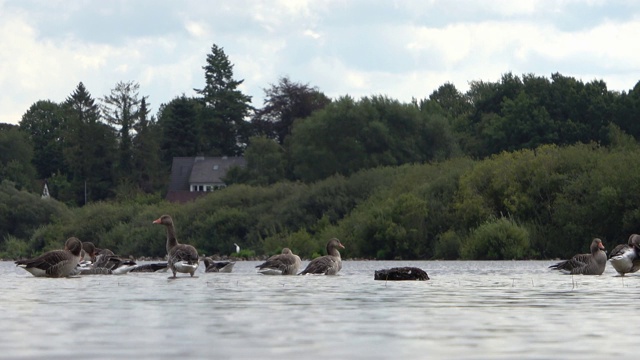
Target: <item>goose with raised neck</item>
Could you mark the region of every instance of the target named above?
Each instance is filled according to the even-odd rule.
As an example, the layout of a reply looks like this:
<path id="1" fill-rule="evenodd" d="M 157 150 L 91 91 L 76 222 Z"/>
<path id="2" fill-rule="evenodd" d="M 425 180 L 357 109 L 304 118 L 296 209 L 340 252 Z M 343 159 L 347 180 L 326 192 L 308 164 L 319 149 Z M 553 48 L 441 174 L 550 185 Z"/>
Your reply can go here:
<path id="1" fill-rule="evenodd" d="M 569 259 L 550 266 L 549 268 L 562 271 L 564 273 L 574 275 L 578 274 L 587 275 L 601 275 L 605 269 L 607 261 L 607 257 L 604 246 L 601 239 L 597 238 L 594 238 L 590 246 L 590 253 L 578 254 Z"/>
<path id="2" fill-rule="evenodd" d="M 167 263 L 173 274 L 173 278 L 175 278 L 177 273 L 188 273 L 192 278 L 199 264 L 199 259 L 197 251 L 193 246 L 186 244 L 182 244 L 177 241 L 174 223 L 170 215 L 162 215 L 161 217 L 152 222 L 155 224 L 160 224 L 165 226 L 167 235 L 166 244 L 167 255 L 168 255 Z"/>
<path id="3" fill-rule="evenodd" d="M 326 247 L 327 255 L 326 255 L 313 259 L 299 275 L 312 274 L 335 275 L 341 270 L 342 266 L 341 256 L 338 248 L 344 248 L 339 239 L 333 238 L 328 241 Z"/>

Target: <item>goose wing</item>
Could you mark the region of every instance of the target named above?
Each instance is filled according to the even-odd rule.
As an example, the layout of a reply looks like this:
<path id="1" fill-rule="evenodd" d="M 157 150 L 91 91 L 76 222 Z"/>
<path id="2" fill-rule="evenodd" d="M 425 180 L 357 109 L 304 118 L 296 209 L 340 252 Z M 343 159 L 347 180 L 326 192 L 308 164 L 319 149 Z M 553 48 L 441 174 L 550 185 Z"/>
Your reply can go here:
<path id="1" fill-rule="evenodd" d="M 588 265 L 592 256 L 591 254 L 579 254 L 569 259 L 550 266 L 550 268 L 561 270 L 569 271 L 570 272 L 576 269 L 579 269 L 583 267 Z"/>
<path id="2" fill-rule="evenodd" d="M 256 266 L 256 268 L 263 269 L 267 268 L 274 269 L 282 269 L 295 263 L 295 260 L 290 256 L 283 254 L 277 254 L 279 255 L 274 255 L 269 258 L 263 263 L 260 265 Z"/>
<path id="3" fill-rule="evenodd" d="M 196 264 L 199 260 L 198 255 L 196 250 L 193 246 L 184 244 L 178 244 L 172 248 L 169 255 L 173 260 L 174 263 L 179 261 L 183 261 L 189 264 Z"/>
<path id="4" fill-rule="evenodd" d="M 609 257 L 610 259 L 616 257 L 616 256 L 620 256 L 622 255 L 630 249 L 628 248 L 630 248 L 628 244 L 619 244 L 610 252 Z"/>
<path id="5" fill-rule="evenodd" d="M 63 250 L 54 250 L 41 255 L 35 258 L 15 261 L 16 265 L 21 266 L 25 268 L 37 268 L 44 271 L 48 271 L 53 267 L 66 260 L 69 260 L 71 254 L 67 251 Z"/>
<path id="6" fill-rule="evenodd" d="M 311 261 L 307 266 L 299 275 L 310 274 L 325 274 L 328 270 L 337 265 L 334 257 L 328 255 L 324 255 L 326 256 L 319 257 Z"/>

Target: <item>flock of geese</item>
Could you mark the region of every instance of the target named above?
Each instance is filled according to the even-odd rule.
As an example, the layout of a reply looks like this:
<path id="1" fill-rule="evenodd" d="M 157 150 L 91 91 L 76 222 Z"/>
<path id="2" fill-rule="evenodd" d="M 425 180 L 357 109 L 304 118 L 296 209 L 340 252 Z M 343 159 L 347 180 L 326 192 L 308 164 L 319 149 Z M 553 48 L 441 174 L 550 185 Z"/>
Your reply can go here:
<path id="1" fill-rule="evenodd" d="M 620 276 L 624 276 L 625 274 L 637 272 L 640 268 L 640 235 L 636 234 L 632 234 L 629 238 L 627 244 L 621 244 L 616 246 L 611 252 L 608 259 L 602 240 L 598 238 L 593 239 L 590 248 L 590 253 L 578 254 L 569 259 L 550 266 L 550 268 L 561 271 L 568 274 L 597 275 L 601 275 L 604 271 L 608 260 Z"/>
<path id="2" fill-rule="evenodd" d="M 107 249 L 99 249 L 90 242 L 82 242 L 75 237 L 68 238 L 63 250 L 50 251 L 32 259 L 18 260 L 16 264 L 37 277 L 66 277 L 76 275 L 105 274 L 123 274 L 131 272 L 143 272 L 170 271 L 175 279 L 178 273 L 189 274 L 192 278 L 201 262 L 197 250 L 191 245 L 178 243 L 174 223 L 170 215 L 163 215 L 152 223 L 166 226 L 166 240 L 167 262 L 138 264 L 129 259 L 123 259 Z M 601 239 L 594 238 L 590 246 L 590 253 L 578 254 L 569 259 L 553 264 L 550 268 L 569 274 L 602 275 L 608 261 L 621 276 L 640 270 L 640 235 L 632 233 L 627 243 L 616 246 L 608 257 Z M 339 250 L 345 248 L 337 238 L 331 238 L 326 245 L 327 255 L 312 259 L 304 270 L 300 271 L 301 259 L 288 248 L 283 248 L 282 253 L 270 257 L 263 263 L 257 266 L 257 272 L 266 275 L 297 275 L 314 274 L 335 275 L 342 269 L 342 262 Z M 235 262 L 227 261 L 216 262 L 206 256 L 203 260 L 206 272 L 231 272 Z M 414 278 L 429 279 L 427 275 L 417 275 L 415 269 L 406 269 L 394 268 L 392 273 L 385 272 L 383 277 Z M 234 244 L 238 253 L 239 246 Z"/>
<path id="3" fill-rule="evenodd" d="M 191 245 L 179 243 L 177 239 L 173 219 L 168 215 L 164 215 L 152 222 L 166 227 L 166 240 L 167 262 L 136 264 L 133 260 L 121 258 L 108 249 L 100 249 L 90 242 L 81 242 L 77 237 L 72 237 L 67 240 L 63 249 L 50 251 L 34 258 L 15 261 L 16 265 L 23 268 L 36 277 L 65 277 L 77 275 L 110 274 L 125 274 L 131 272 L 144 272 L 171 271 L 172 278 L 176 278 L 178 273 L 188 274 L 193 277 L 200 263 L 200 259 L 197 250 Z M 314 274 L 335 275 L 342 269 L 342 261 L 338 248 L 345 248 L 337 238 L 331 238 L 326 247 L 327 255 L 316 258 L 310 261 L 306 268 L 300 272 L 301 260 L 299 256 L 292 253 L 289 248 L 283 248 L 282 253 L 270 257 L 263 263 L 257 266 L 257 272 L 266 275 L 295 275 Z M 231 272 L 235 262 L 227 261 L 216 261 L 206 256 L 203 260 L 205 267 L 205 272 Z M 235 243 L 236 253 L 240 251 L 239 246 Z"/>

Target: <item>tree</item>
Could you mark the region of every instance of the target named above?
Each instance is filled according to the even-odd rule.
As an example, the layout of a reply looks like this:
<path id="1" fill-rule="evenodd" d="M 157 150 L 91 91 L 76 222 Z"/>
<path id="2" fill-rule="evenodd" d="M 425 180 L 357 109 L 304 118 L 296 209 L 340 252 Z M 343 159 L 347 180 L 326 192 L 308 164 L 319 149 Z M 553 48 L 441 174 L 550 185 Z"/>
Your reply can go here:
<path id="1" fill-rule="evenodd" d="M 436 102 L 444 110 L 447 115 L 453 119 L 457 118 L 457 117 L 469 114 L 473 108 L 468 98 L 468 96 L 462 93 L 451 83 L 446 83 L 441 86 L 429 96 L 429 100 Z"/>
<path id="2" fill-rule="evenodd" d="M 640 81 L 638 81 L 634 87 L 628 93 L 624 92 L 617 96 L 615 102 L 615 114 L 612 121 L 622 130 L 640 140 L 640 120 Z"/>
<path id="3" fill-rule="evenodd" d="M 21 130 L 27 134 L 34 148 L 34 152 L 33 163 L 36 168 L 38 177 L 44 179 L 58 172 L 67 173 L 64 161 L 63 148 L 64 150 L 64 134 L 67 124 L 61 106 L 54 102 L 47 100 L 40 100 L 32 105 L 23 116 L 19 126 Z"/>
<path id="4" fill-rule="evenodd" d="M 264 136 L 256 136 L 251 138 L 244 155 L 247 161 L 247 166 L 243 168 L 237 167 L 230 169 L 225 180 L 226 184 L 239 183 L 261 186 L 273 184 L 285 178 L 285 172 L 286 162 L 283 148 L 275 141 Z"/>
<path id="5" fill-rule="evenodd" d="M 142 98 L 138 114 L 139 118 L 137 123 L 134 127 L 136 134 L 133 141 L 134 180 L 139 188 L 148 193 L 158 190 L 163 183 L 164 173 L 161 161 L 161 155 L 159 151 L 160 135 L 160 129 L 153 117 L 148 118 L 148 112 L 146 99 Z"/>
<path id="6" fill-rule="evenodd" d="M 130 178 L 133 169 L 132 141 L 134 128 L 139 120 L 139 109 L 141 101 L 138 91 L 140 85 L 132 81 L 128 82 L 118 82 L 110 94 L 103 98 L 103 112 L 106 122 L 116 129 L 119 148 L 118 151 L 117 174 L 122 178 Z"/>
<path id="7" fill-rule="evenodd" d="M 185 157 L 194 156 L 202 153 L 202 147 L 199 142 L 199 120 L 203 105 L 201 101 L 195 98 L 188 98 L 184 95 L 175 98 L 168 103 L 161 106 L 158 115 L 158 124 L 160 128 L 161 136 L 160 144 L 162 160 L 166 164 L 171 164 L 173 157 Z"/>
<path id="8" fill-rule="evenodd" d="M 233 80 L 233 67 L 223 49 L 214 44 L 206 60 L 207 64 L 203 68 L 205 72 L 205 87 L 201 89 L 193 89 L 201 96 L 205 107 L 202 112 L 201 125 L 201 136 L 200 141 L 203 146 L 202 150 L 205 155 L 241 155 L 250 135 L 250 124 L 245 120 L 251 108 L 251 97 L 242 93 L 238 88 L 244 80 Z"/>
<path id="9" fill-rule="evenodd" d="M 18 126 L 13 126 L 6 128 L 0 128 L 0 183 L 4 180 L 8 180 L 14 183 L 18 189 L 36 190 L 33 186 L 33 181 L 35 178 L 36 171 L 34 167 L 31 163 L 33 156 L 33 147 L 29 141 L 26 134 L 19 130 Z"/>
<path id="10" fill-rule="evenodd" d="M 287 145 L 288 154 L 295 178 L 307 181 L 315 181 L 334 174 L 349 175 L 359 170 L 381 166 L 391 166 L 447 158 L 457 148 L 457 144 L 450 143 L 449 139 L 453 141 L 448 124 L 440 118 L 427 116 L 420 111 L 414 104 L 406 104 L 381 96 L 364 98 L 357 102 L 348 97 L 340 98 L 307 118 L 296 122 Z M 442 139 L 433 140 L 435 135 L 443 136 Z"/>
<path id="11" fill-rule="evenodd" d="M 284 144 L 285 140 L 291 133 L 295 119 L 302 119 L 307 117 L 315 111 L 323 108 L 332 101 L 316 88 L 306 84 L 292 82 L 288 77 L 281 77 L 278 84 L 272 84 L 270 88 L 264 89 L 265 97 L 263 108 L 256 111 L 252 121 L 258 132 L 276 140 L 280 145 Z"/>
<path id="12" fill-rule="evenodd" d="M 66 164 L 70 172 L 71 187 L 75 195 L 74 203 L 81 204 L 90 201 L 104 200 L 112 196 L 113 182 L 113 168 L 115 159 L 114 154 L 117 147 L 115 132 L 108 126 L 100 121 L 100 112 L 99 107 L 81 81 L 75 91 L 64 101 L 65 113 L 68 120 L 67 141 L 64 151 Z"/>

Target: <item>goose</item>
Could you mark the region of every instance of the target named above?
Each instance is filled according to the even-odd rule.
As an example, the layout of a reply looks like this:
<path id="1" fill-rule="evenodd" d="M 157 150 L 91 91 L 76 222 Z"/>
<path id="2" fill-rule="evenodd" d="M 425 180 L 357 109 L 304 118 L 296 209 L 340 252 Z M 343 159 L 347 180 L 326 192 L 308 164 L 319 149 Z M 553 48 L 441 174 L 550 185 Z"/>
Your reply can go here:
<path id="1" fill-rule="evenodd" d="M 341 256 L 338 248 L 344 248 L 339 239 L 333 238 L 326 244 L 327 255 L 313 259 L 299 275 L 313 274 L 336 275 L 341 270 L 342 266 Z"/>
<path id="2" fill-rule="evenodd" d="M 211 272 L 231 273 L 235 262 L 225 261 L 215 261 L 209 257 L 205 257 L 203 260 L 205 267 L 205 272 Z"/>
<path id="3" fill-rule="evenodd" d="M 36 277 L 52 277 L 57 278 L 70 276 L 76 268 L 80 260 L 80 256 L 82 249 L 82 244 L 80 240 L 75 237 L 71 237 L 66 241 L 64 250 L 55 250 L 47 252 L 35 258 L 15 261 L 16 265 L 23 268 Z"/>
<path id="4" fill-rule="evenodd" d="M 548 267 L 560 271 L 567 274 L 600 275 L 603 273 L 605 269 L 607 261 L 607 256 L 604 250 L 605 249 L 601 239 L 594 238 L 590 246 L 591 254 L 578 254 L 569 259 L 550 266 Z"/>
<path id="5" fill-rule="evenodd" d="M 81 261 L 89 261 L 94 262 L 97 254 L 96 255 L 96 250 L 97 250 L 95 246 L 92 242 L 82 242 L 83 257 L 82 257 Z"/>
<path id="6" fill-rule="evenodd" d="M 281 254 L 274 255 L 268 258 L 265 262 L 255 267 L 259 269 L 258 272 L 265 275 L 296 275 L 301 265 L 301 260 L 299 256 L 292 253 L 290 249 L 285 247 L 282 250 Z"/>
<path id="7" fill-rule="evenodd" d="M 167 239 L 166 244 L 166 248 L 168 256 L 168 266 L 171 270 L 173 274 L 173 278 L 176 278 L 177 272 L 184 273 L 189 273 L 192 278 L 199 264 L 199 260 L 197 251 L 193 246 L 179 243 L 176 238 L 174 224 L 170 215 L 163 215 L 152 223 L 166 226 Z"/>
<path id="8" fill-rule="evenodd" d="M 609 260 L 611 264 L 618 273 L 623 276 L 627 273 L 633 273 L 640 270 L 640 235 L 636 234 L 632 234 L 629 238 L 627 244 L 621 244 L 616 246 L 611 252 L 609 256 Z"/>
<path id="9" fill-rule="evenodd" d="M 109 249 L 96 248 L 95 250 L 96 256 L 101 254 L 106 255 L 115 255 L 115 253 Z"/>
<path id="10" fill-rule="evenodd" d="M 124 259 L 114 255 L 99 254 L 96 258 L 95 262 L 88 264 L 83 264 L 82 266 L 78 266 L 76 274 L 81 275 L 118 275 L 125 274 L 132 270 L 136 265 L 135 261 L 128 259 Z"/>

